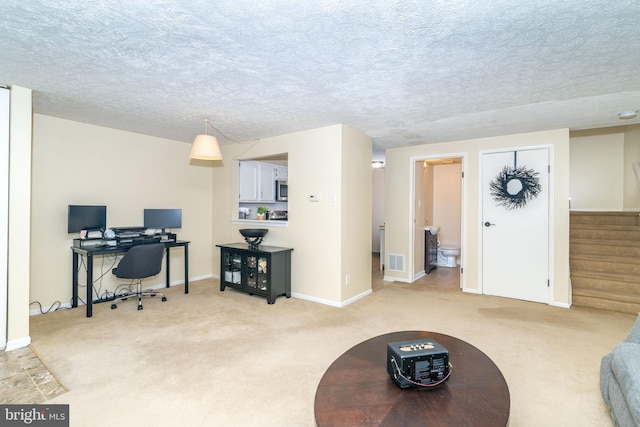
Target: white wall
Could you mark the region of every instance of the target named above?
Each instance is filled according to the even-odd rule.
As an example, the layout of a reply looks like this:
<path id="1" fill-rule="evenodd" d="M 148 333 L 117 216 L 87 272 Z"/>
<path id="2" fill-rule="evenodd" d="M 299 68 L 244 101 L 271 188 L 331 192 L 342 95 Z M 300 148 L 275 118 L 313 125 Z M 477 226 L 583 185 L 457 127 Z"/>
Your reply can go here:
<path id="1" fill-rule="evenodd" d="M 6 349 L 10 350 L 26 346 L 30 343 L 29 330 L 29 297 L 30 267 L 32 260 L 30 253 L 30 238 L 31 234 L 30 223 L 31 206 L 32 160 L 32 93 L 30 89 L 13 86 L 11 87 L 10 116 L 9 193 L 8 277 L 8 317 L 7 342 Z"/>
<path id="2" fill-rule="evenodd" d="M 461 163 L 455 163 L 453 164 L 439 164 L 433 166 L 433 224 L 440 227 L 438 239 L 442 247 L 446 247 L 461 248 Z"/>
<path id="3" fill-rule="evenodd" d="M 372 226 L 370 213 L 368 209 L 372 204 L 372 171 L 370 158 L 372 149 L 372 143 L 371 138 L 361 132 L 346 126 L 342 126 L 341 183 L 341 190 L 342 196 L 340 201 L 341 223 L 341 288 L 342 286 L 340 304 L 344 305 L 358 298 L 371 293 L 371 255 L 372 251 L 370 235 L 370 231 Z"/>
<path id="4" fill-rule="evenodd" d="M 237 221 L 238 161 L 288 153 L 289 183 L 289 219 L 287 228 L 272 226 L 266 223 L 260 227 L 270 228 L 262 244 L 292 248 L 292 294 L 297 297 L 337 306 L 344 304 L 343 286 L 345 269 L 349 269 L 352 280 L 348 294 L 358 295 L 370 291 L 371 235 L 371 215 L 367 210 L 372 206 L 370 161 L 371 157 L 371 139 L 364 134 L 341 125 L 334 125 L 260 140 L 253 144 L 231 144 L 221 146 L 224 160 L 215 165 L 213 177 L 213 203 L 214 245 L 243 241 L 237 229 L 247 228 L 247 224 Z M 359 226 L 349 242 L 345 242 L 342 236 L 343 224 L 352 222 L 354 217 L 367 228 L 363 233 Z M 344 169 L 351 161 L 358 174 L 348 178 Z M 215 274 L 219 275 L 220 248 L 215 248 Z M 357 259 L 360 253 L 366 253 L 369 260 L 365 269 Z M 343 257 L 355 260 L 353 265 L 343 266 Z M 308 201 L 311 193 L 320 197 L 317 202 Z M 356 154 L 366 152 L 366 157 L 355 159 Z M 356 148 L 344 148 L 349 144 L 355 144 Z M 359 206 L 355 210 L 348 206 Z"/>
<path id="5" fill-rule="evenodd" d="M 462 238 L 462 246 L 465 250 L 463 284 L 463 290 L 470 292 L 481 292 L 481 259 L 479 251 L 481 240 L 480 184 L 480 151 L 485 150 L 547 145 L 551 147 L 553 186 L 551 205 L 552 251 L 555 260 L 552 270 L 553 304 L 568 306 L 570 302 L 570 293 L 568 261 L 569 247 L 569 210 L 568 206 L 569 190 L 569 133 L 567 129 L 477 139 L 390 149 L 386 153 L 385 193 L 386 235 L 386 253 L 402 254 L 408 261 L 408 268 L 401 272 L 385 271 L 385 279 L 411 282 L 411 268 L 414 262 L 412 250 L 412 226 L 410 222 L 411 174 L 416 158 L 441 157 L 464 157 L 465 167 L 465 198 L 462 203 L 465 208 L 466 215 L 463 219 L 465 232 Z"/>
<path id="6" fill-rule="evenodd" d="M 67 306 L 71 302 L 71 248 L 74 235 L 67 234 L 67 205 L 72 204 L 94 204 L 107 205 L 107 226 L 142 226 L 144 208 L 183 208 L 183 228 L 175 230 L 179 239 L 191 241 L 189 253 L 189 272 L 192 280 L 211 276 L 213 267 L 212 228 L 212 167 L 206 163 L 190 163 L 188 156 L 190 144 L 112 129 L 36 114 L 34 118 L 33 137 L 33 205 L 31 221 L 31 295 L 28 302 L 38 301 L 46 309 L 57 302 Z M 104 273 L 104 278 L 95 284 L 102 292 L 113 289 L 120 284 L 110 272 L 113 259 L 95 260 L 94 279 Z M 183 249 L 171 250 L 171 283 L 182 283 L 184 276 Z M 145 281 L 148 286 L 165 283 L 165 273 Z M 86 293 L 81 290 L 80 295 L 84 301 Z M 38 306 L 34 304 L 31 311 L 38 311 Z"/>
<path id="7" fill-rule="evenodd" d="M 189 144 L 39 115 L 35 115 L 33 141 L 33 214 L 31 220 L 31 302 L 39 301 L 45 309 L 57 302 L 68 305 L 71 297 L 71 247 L 73 236 L 66 233 L 67 204 L 105 204 L 108 208 L 108 225 L 141 225 L 143 209 L 147 207 L 181 207 L 183 211 L 183 228 L 177 231 L 179 239 L 190 240 L 190 280 L 219 274 L 219 251 L 214 244 L 240 241 L 237 220 L 238 159 L 257 157 L 278 153 L 289 153 L 290 219 L 288 228 L 272 229 L 265 239 L 265 244 L 293 247 L 293 291 L 299 296 L 335 305 L 370 291 L 371 218 L 360 206 L 371 206 L 370 137 L 340 125 L 263 140 L 254 145 L 234 144 L 223 146 L 224 161 L 218 162 L 188 161 Z M 171 283 L 181 283 L 183 271 L 182 252 L 172 257 Z M 109 272 L 98 285 L 103 291 L 119 285 Z M 109 269 L 97 262 L 94 278 Z M 146 282 L 151 285 L 164 283 L 164 274 Z M 320 202 L 308 202 L 308 194 L 320 195 Z M 343 290 L 345 273 L 350 273 L 351 284 Z M 351 231 L 343 236 L 343 223 Z"/>
<path id="8" fill-rule="evenodd" d="M 573 133 L 570 140 L 570 169 L 571 173 L 570 192 L 572 210 L 608 210 L 617 211 L 623 209 L 624 150 L 624 133 L 620 132 L 607 134 L 582 132 L 584 133 Z"/>
<path id="9" fill-rule="evenodd" d="M 380 238 L 379 227 L 384 225 L 384 168 L 372 169 L 372 227 L 371 231 L 372 237 L 372 251 L 375 253 L 380 253 Z"/>
<path id="10" fill-rule="evenodd" d="M 640 125 L 628 125 L 615 127 L 571 132 L 570 141 L 571 158 L 570 162 L 571 174 L 571 183 L 570 190 L 572 210 L 601 211 L 633 211 L 640 210 L 640 180 L 633 167 L 634 162 L 640 163 Z"/>
<path id="11" fill-rule="evenodd" d="M 0 87 L 0 349 L 5 349 L 7 341 L 7 317 L 8 303 L 7 296 L 8 284 L 7 280 L 8 262 L 8 256 L 7 252 L 8 244 L 8 232 L 9 192 L 9 146 L 10 104 L 10 90 Z"/>
<path id="12" fill-rule="evenodd" d="M 424 249 L 425 235 L 424 227 L 427 225 L 434 225 L 433 221 L 433 169 L 431 165 L 426 164 L 422 161 L 415 162 L 415 171 L 413 179 L 415 196 L 413 209 L 415 213 L 414 244 L 414 260 L 415 258 L 413 273 L 415 279 L 425 273 L 424 263 L 425 253 Z"/>
<path id="13" fill-rule="evenodd" d="M 640 163 L 640 125 L 625 127 L 624 138 L 624 200 L 623 205 L 625 210 L 640 210 L 640 177 L 633 168 L 633 163 Z"/>

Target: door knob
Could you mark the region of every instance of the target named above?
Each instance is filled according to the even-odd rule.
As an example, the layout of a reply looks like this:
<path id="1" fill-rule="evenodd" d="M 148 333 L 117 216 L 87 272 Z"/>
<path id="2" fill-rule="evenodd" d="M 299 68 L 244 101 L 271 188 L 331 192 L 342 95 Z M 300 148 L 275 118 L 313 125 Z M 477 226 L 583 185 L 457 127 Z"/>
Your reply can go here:
<path id="1" fill-rule="evenodd" d="M 484 223 L 485 228 L 486 227 L 489 227 L 496 224 L 491 223 L 487 221 L 487 222 Z"/>

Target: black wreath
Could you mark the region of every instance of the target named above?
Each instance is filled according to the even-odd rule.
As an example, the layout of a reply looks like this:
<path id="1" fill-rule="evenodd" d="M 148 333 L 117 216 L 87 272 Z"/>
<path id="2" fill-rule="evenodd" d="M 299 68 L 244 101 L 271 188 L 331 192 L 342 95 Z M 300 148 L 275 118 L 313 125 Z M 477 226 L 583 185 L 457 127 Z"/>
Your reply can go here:
<path id="1" fill-rule="evenodd" d="M 540 193 L 542 189 L 538 179 L 539 173 L 532 169 L 528 169 L 524 166 L 515 167 L 505 166 L 495 179 L 490 182 L 490 191 L 494 199 L 498 204 L 503 206 L 508 210 L 524 207 L 527 202 L 537 197 Z M 517 193 L 513 194 L 508 191 L 508 184 L 515 180 L 519 181 L 522 187 Z"/>

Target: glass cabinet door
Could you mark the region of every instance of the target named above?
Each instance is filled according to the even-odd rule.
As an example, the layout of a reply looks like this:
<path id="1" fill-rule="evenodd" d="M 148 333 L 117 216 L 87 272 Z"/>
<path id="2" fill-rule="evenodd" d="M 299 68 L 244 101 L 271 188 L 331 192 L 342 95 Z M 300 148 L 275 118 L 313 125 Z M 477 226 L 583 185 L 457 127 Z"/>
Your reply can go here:
<path id="1" fill-rule="evenodd" d="M 267 290 L 267 285 L 268 263 L 266 257 L 254 256 L 247 256 L 247 286 L 260 290 L 265 291 Z"/>
<path id="2" fill-rule="evenodd" d="M 224 280 L 229 283 L 240 284 L 241 282 L 241 270 L 242 264 L 241 255 L 237 253 L 229 252 L 225 252 L 223 260 L 224 270 Z"/>

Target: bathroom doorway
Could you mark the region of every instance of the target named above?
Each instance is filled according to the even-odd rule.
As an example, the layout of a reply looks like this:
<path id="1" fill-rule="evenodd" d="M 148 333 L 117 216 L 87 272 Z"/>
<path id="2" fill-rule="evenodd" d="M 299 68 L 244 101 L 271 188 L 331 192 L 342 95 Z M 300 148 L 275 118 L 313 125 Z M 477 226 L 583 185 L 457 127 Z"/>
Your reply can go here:
<path id="1" fill-rule="evenodd" d="M 463 180 L 464 164 L 462 155 L 445 156 L 414 159 L 414 189 L 413 200 L 414 210 L 413 251 L 414 256 L 413 265 L 413 281 L 421 284 L 437 286 L 442 282 L 442 277 L 447 277 L 446 282 L 459 289 L 463 287 L 461 272 L 464 257 L 463 244 Z M 437 246 L 437 268 L 424 267 L 433 262 L 424 258 L 431 258 L 424 244 L 435 229 L 431 227 L 438 227 L 436 238 Z"/>

